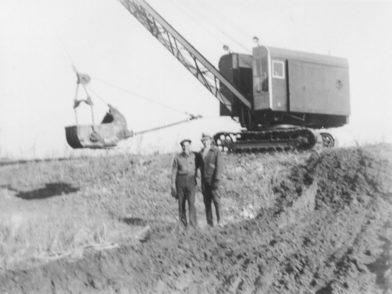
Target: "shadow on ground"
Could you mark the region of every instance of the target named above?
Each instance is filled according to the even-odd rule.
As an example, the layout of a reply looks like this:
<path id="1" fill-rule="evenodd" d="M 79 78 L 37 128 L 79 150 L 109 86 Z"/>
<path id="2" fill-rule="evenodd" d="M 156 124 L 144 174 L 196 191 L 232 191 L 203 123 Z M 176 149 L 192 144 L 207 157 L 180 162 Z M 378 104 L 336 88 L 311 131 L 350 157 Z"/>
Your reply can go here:
<path id="1" fill-rule="evenodd" d="M 167 226 L 172 227 L 173 223 L 169 221 L 161 219 L 146 219 L 138 217 L 132 216 L 126 216 L 119 219 L 126 224 L 132 226 L 139 226 L 144 227 L 149 225 L 153 225 L 156 227 L 158 227 L 162 228 Z"/>
<path id="2" fill-rule="evenodd" d="M 27 200 L 43 199 L 61 195 L 73 193 L 79 191 L 79 188 L 76 188 L 69 184 L 59 182 L 61 183 L 51 183 L 45 184 L 45 187 L 43 188 L 38 189 L 29 191 L 19 191 L 15 189 L 9 189 L 17 192 L 16 197 L 21 198 Z"/>
<path id="3" fill-rule="evenodd" d="M 123 217 L 121 220 L 125 223 L 129 225 L 140 226 L 144 226 L 148 224 L 148 220 L 143 219 L 138 217 L 132 217 L 126 216 L 128 217 Z"/>

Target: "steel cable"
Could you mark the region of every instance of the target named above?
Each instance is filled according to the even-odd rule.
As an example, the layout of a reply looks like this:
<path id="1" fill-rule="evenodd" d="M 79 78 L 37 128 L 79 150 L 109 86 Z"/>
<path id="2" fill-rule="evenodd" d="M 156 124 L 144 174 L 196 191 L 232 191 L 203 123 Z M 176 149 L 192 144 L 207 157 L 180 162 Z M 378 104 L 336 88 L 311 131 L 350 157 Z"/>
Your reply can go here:
<path id="1" fill-rule="evenodd" d="M 205 12 L 200 9 L 200 6 L 196 6 L 192 7 L 188 4 L 190 3 L 185 1 L 180 3 L 184 4 L 185 3 L 188 8 L 188 10 L 198 14 L 203 21 L 197 20 L 195 20 L 195 18 L 190 12 L 186 12 L 182 9 L 185 13 L 189 16 L 200 26 L 205 28 L 205 30 L 216 36 L 216 34 L 211 31 L 212 30 L 206 28 L 203 23 L 209 23 L 211 27 L 215 27 L 215 30 L 226 37 L 228 39 L 235 43 L 242 48 L 248 52 L 252 51 L 242 43 L 229 34 L 224 30 L 226 29 L 222 27 L 217 23 L 214 24 L 210 19 L 205 13 Z M 222 42 L 221 38 L 218 39 Z M 171 0 L 173 2 L 177 0 Z M 223 42 L 224 45 L 227 42 Z M 180 7 L 179 5 L 176 7 Z"/>
<path id="2" fill-rule="evenodd" d="M 130 90 L 114 84 L 110 82 L 104 80 L 100 78 L 94 76 L 94 79 L 113 88 L 117 89 L 130 94 L 135 98 L 146 101 L 150 103 L 155 104 L 175 112 L 187 115 L 189 117 L 190 113 L 167 105 L 157 101 L 153 99 L 137 93 Z"/>
<path id="3" fill-rule="evenodd" d="M 175 0 L 170 0 L 174 5 L 171 6 L 175 8 L 179 11 L 180 11 L 184 14 L 194 23 L 196 27 L 202 27 L 204 30 L 206 32 L 213 37 L 219 40 L 222 44 L 222 45 L 226 43 L 226 41 L 224 40 L 218 35 L 211 30 L 206 26 L 205 27 L 205 22 L 199 20 L 195 18 L 195 16 L 179 5 L 177 5 Z"/>

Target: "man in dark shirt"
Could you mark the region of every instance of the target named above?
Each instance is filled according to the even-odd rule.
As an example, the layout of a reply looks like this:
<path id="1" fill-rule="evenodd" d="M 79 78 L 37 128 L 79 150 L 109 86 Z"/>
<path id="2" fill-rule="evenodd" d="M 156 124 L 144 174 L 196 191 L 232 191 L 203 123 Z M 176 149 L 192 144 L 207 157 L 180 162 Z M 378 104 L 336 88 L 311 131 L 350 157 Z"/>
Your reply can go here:
<path id="1" fill-rule="evenodd" d="M 189 216 L 189 222 L 191 226 L 196 227 L 197 225 L 195 202 L 196 180 L 198 164 L 195 153 L 191 151 L 191 140 L 185 139 L 180 142 L 182 148 L 182 152 L 176 155 L 174 158 L 172 166 L 171 185 L 171 192 L 172 196 L 178 199 L 179 215 L 180 221 L 187 227 L 186 206 L 186 202 L 188 202 Z"/>
<path id="2" fill-rule="evenodd" d="M 220 213 L 220 190 L 219 192 L 222 169 L 222 159 L 221 152 L 212 143 L 212 137 L 204 133 L 201 140 L 204 146 L 200 153 L 201 164 L 201 172 L 202 190 L 204 201 L 206 213 L 206 217 L 208 225 L 213 226 L 212 203 L 213 202 L 215 207 L 216 217 L 218 226 L 220 223 L 221 218 Z"/>

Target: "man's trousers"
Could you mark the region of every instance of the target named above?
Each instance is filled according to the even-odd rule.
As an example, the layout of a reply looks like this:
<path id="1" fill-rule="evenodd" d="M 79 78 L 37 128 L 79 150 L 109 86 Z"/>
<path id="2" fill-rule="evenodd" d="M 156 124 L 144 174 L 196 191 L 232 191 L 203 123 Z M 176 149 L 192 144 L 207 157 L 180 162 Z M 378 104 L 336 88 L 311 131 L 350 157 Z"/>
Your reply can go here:
<path id="1" fill-rule="evenodd" d="M 190 176 L 186 175 L 177 175 L 176 182 L 176 186 L 178 199 L 179 217 L 181 222 L 186 226 L 188 225 L 186 214 L 186 202 L 188 202 L 189 218 L 189 224 L 194 227 L 198 226 L 197 225 L 196 210 L 195 203 L 195 199 L 196 181 L 194 175 Z"/>
<path id="2" fill-rule="evenodd" d="M 218 187 L 215 187 L 206 181 L 204 181 L 203 186 L 203 195 L 205 207 L 207 223 L 208 225 L 213 226 L 212 204 L 213 203 L 214 203 L 216 215 L 217 222 L 219 225 L 220 221 L 220 192 Z"/>

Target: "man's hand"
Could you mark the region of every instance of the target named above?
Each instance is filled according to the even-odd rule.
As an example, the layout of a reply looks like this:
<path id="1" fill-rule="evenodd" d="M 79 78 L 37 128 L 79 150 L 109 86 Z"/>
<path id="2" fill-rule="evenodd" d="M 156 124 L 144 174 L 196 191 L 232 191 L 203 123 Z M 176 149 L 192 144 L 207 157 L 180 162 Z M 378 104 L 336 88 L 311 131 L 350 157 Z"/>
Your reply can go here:
<path id="1" fill-rule="evenodd" d="M 172 197 L 176 198 L 177 200 L 178 198 L 177 191 L 175 186 L 172 186 L 171 189 L 171 193 Z"/>

